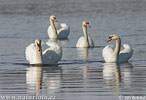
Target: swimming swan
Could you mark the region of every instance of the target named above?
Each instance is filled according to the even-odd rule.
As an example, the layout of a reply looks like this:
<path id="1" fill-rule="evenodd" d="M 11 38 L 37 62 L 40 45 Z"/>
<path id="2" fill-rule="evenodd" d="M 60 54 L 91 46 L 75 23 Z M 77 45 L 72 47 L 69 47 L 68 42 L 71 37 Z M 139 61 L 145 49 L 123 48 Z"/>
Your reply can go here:
<path id="1" fill-rule="evenodd" d="M 93 47 L 94 47 L 94 43 L 92 39 L 88 36 L 87 31 L 87 27 L 91 28 L 90 27 L 92 26 L 90 26 L 88 21 L 84 21 L 83 20 L 82 25 L 84 36 L 80 37 L 78 41 L 77 42 L 76 47 L 86 48 Z"/>
<path id="2" fill-rule="evenodd" d="M 58 39 L 56 38 L 61 39 L 66 39 L 68 37 L 70 30 L 70 28 L 64 23 L 60 23 L 54 24 L 54 21 L 57 21 L 55 16 L 53 15 L 49 17 L 51 18 L 49 19 L 50 21 L 50 26 L 48 28 L 48 35 L 50 39 Z"/>
<path id="3" fill-rule="evenodd" d="M 57 64 L 60 60 L 62 57 L 62 48 L 55 42 L 49 41 L 45 43 L 50 47 L 46 49 L 47 50 L 42 51 L 41 41 L 40 39 L 36 39 L 35 41 L 36 42 L 31 44 L 27 47 L 26 48 L 26 52 L 25 50 L 26 58 L 29 62 L 31 64 Z"/>
<path id="4" fill-rule="evenodd" d="M 132 57 L 133 53 L 133 51 L 129 44 L 123 44 L 124 49 L 120 51 L 121 47 L 121 40 L 119 36 L 115 34 L 111 35 L 110 35 L 109 39 L 106 41 L 108 42 L 112 40 L 116 40 L 116 43 L 115 50 L 113 50 L 113 46 L 112 45 L 108 45 L 103 49 L 102 54 L 105 61 L 105 62 L 109 63 L 120 62 L 128 62 L 128 60 Z"/>

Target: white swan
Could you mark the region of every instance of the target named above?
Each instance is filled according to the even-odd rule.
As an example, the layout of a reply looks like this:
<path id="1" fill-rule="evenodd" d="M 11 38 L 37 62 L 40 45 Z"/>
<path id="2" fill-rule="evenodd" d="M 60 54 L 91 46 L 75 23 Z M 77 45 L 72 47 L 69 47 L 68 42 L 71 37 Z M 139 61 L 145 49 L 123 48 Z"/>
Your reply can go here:
<path id="1" fill-rule="evenodd" d="M 62 49 L 56 42 L 48 41 L 46 44 L 50 47 L 48 48 L 42 52 L 41 41 L 40 39 L 36 39 L 35 41 L 36 42 L 31 44 L 27 47 L 26 48 L 25 55 L 26 53 L 26 58 L 29 62 L 31 64 L 57 64 L 57 63 L 62 57 Z"/>
<path id="2" fill-rule="evenodd" d="M 127 44 L 123 44 L 124 49 L 121 51 L 120 52 L 121 44 L 121 40 L 119 36 L 115 34 L 111 35 L 110 35 L 109 39 L 106 41 L 108 42 L 112 40 L 116 40 L 116 43 L 115 50 L 113 50 L 113 46 L 112 45 L 108 45 L 103 49 L 102 54 L 105 61 L 106 62 L 110 63 L 119 62 L 128 62 L 128 60 L 132 57 L 133 53 L 133 51 L 131 47 L 129 47 L 131 46 Z"/>
<path id="3" fill-rule="evenodd" d="M 82 25 L 84 36 L 80 37 L 78 41 L 77 42 L 76 47 L 86 48 L 93 47 L 94 47 L 94 43 L 92 39 L 88 36 L 87 31 L 87 27 L 91 28 L 90 27 L 89 22 L 88 21 L 84 21 L 83 20 Z"/>
<path id="4" fill-rule="evenodd" d="M 70 30 L 70 28 L 64 23 L 60 23 L 54 24 L 54 21 L 57 21 L 55 16 L 54 15 L 50 16 L 50 20 L 49 18 L 50 22 L 50 26 L 48 28 L 48 35 L 51 40 L 51 38 L 55 39 L 59 38 L 60 39 L 66 39 L 68 37 Z"/>

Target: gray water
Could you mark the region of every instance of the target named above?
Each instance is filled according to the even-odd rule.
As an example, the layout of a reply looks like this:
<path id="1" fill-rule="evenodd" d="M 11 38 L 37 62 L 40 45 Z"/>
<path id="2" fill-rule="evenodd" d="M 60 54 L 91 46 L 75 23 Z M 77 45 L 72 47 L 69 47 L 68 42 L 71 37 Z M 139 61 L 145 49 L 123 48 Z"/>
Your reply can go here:
<path id="1" fill-rule="evenodd" d="M 30 96 L 38 95 L 42 95 L 55 96 L 57 100 L 98 100 L 119 100 L 119 96 L 145 96 L 146 94 L 146 33 L 146 0 L 0 0 L 0 95 L 16 96 L 32 95 Z M 25 48 L 37 38 L 41 38 L 44 42 L 48 40 L 47 29 L 49 25 L 49 15 L 56 15 L 59 22 L 63 22 L 67 23 L 71 30 L 68 40 L 58 40 L 58 43 L 62 46 L 63 50 L 63 56 L 61 60 L 57 66 L 30 66 L 26 60 L 25 55 Z M 110 44 L 115 44 L 115 42 L 106 43 L 105 40 L 113 33 L 117 34 L 121 37 L 122 43 L 127 43 L 131 45 L 134 51 L 133 57 L 129 60 L 129 63 L 117 64 L 116 63 L 110 64 L 105 64 L 101 54 L 103 47 Z M 79 49 L 75 48 L 76 43 L 79 37 L 83 35 L 82 30 L 81 24 L 83 20 L 89 20 L 91 27 L 88 31 L 89 35 L 93 39 L 95 44 L 95 48 L 89 49 Z"/>

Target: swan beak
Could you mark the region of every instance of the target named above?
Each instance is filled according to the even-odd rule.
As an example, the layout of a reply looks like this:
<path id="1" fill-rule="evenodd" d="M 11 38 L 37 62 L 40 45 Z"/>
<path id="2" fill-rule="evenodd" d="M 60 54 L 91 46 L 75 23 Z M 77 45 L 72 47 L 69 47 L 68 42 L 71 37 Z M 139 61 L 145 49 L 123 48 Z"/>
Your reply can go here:
<path id="1" fill-rule="evenodd" d="M 55 17 L 54 20 L 55 22 L 59 22 L 58 21 Z"/>
<path id="2" fill-rule="evenodd" d="M 112 40 L 112 38 L 109 38 L 109 39 L 105 41 L 108 42 Z"/>
<path id="3" fill-rule="evenodd" d="M 40 44 L 37 44 L 37 48 L 39 52 L 41 51 L 40 48 Z"/>
<path id="4" fill-rule="evenodd" d="M 92 27 L 88 24 L 87 23 L 87 27 L 91 28 Z"/>

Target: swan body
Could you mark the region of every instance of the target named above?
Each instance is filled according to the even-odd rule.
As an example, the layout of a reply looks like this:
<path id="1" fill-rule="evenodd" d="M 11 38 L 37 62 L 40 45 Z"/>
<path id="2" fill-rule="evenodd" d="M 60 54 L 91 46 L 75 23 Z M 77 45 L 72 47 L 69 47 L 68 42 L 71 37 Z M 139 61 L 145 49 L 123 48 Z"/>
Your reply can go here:
<path id="1" fill-rule="evenodd" d="M 88 38 L 89 46 L 87 45 L 86 40 L 84 36 L 80 37 L 76 45 L 76 47 L 90 47 L 94 47 L 94 43 L 92 39 L 88 36 Z"/>
<path id="2" fill-rule="evenodd" d="M 86 48 L 93 47 L 94 47 L 94 43 L 92 39 L 88 36 L 87 31 L 87 27 L 91 28 L 90 27 L 89 22 L 87 21 L 83 21 L 82 25 L 83 29 L 84 36 L 80 37 L 78 41 L 77 42 L 76 47 Z"/>
<path id="3" fill-rule="evenodd" d="M 49 41 L 46 43 L 48 47 L 46 50 L 42 51 L 41 42 L 42 41 L 38 39 L 34 41 L 36 42 L 31 44 L 27 47 L 26 48 L 26 52 L 25 50 L 26 58 L 29 62 L 31 64 L 57 64 L 58 62 L 62 57 L 62 49 L 56 42 L 50 41 Z"/>
<path id="4" fill-rule="evenodd" d="M 123 44 L 123 47 L 124 49 L 120 51 L 121 45 L 121 40 L 119 36 L 115 34 L 111 35 L 107 41 L 108 42 L 112 40 L 116 40 L 116 46 L 114 51 L 113 47 L 115 46 L 111 45 L 108 45 L 103 49 L 102 54 L 105 61 L 105 62 L 109 63 L 122 62 L 128 62 L 128 60 L 132 57 L 133 53 L 133 50 L 129 44 Z"/>
<path id="5" fill-rule="evenodd" d="M 68 24 L 62 23 L 56 23 L 55 25 L 54 21 L 56 21 L 56 17 L 52 15 L 51 17 L 50 15 L 50 26 L 48 28 L 48 35 L 50 39 L 56 39 L 57 38 L 62 39 L 66 39 L 68 37 L 70 30 L 70 28 L 66 25 Z"/>

